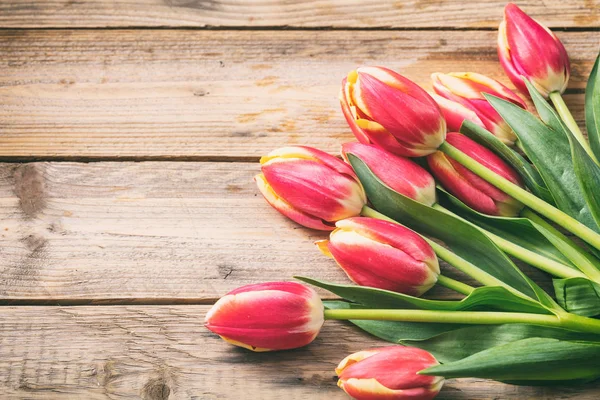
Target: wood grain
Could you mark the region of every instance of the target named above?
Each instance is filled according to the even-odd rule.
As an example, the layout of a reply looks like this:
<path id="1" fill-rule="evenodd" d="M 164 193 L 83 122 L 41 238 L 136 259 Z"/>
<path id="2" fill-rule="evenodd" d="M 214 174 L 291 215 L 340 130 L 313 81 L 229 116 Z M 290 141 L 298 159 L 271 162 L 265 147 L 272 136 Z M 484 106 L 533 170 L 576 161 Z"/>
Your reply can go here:
<path id="1" fill-rule="evenodd" d="M 0 27 L 205 27 L 209 26 L 226 27 L 293 27 L 314 28 L 318 27 L 393 28 L 497 28 L 503 14 L 504 0 L 481 0 L 474 4 L 459 0 L 369 1 L 347 0 L 308 0 L 296 1 L 272 0 L 139 0 L 135 1 L 117 0 L 76 1 L 70 0 L 15 0 L 0 3 Z M 600 26 L 600 3 L 596 0 L 533 1 L 519 1 L 520 6 L 533 17 L 552 27 L 579 27 L 594 28 Z"/>
<path id="2" fill-rule="evenodd" d="M 437 71 L 474 70 L 507 82 L 496 57 L 494 32 L 281 31 L 277 32 L 154 30 L 54 30 L 46 31 L 10 30 L 0 32 L 0 157 L 6 159 L 119 159 L 254 160 L 276 147 L 292 144 L 312 145 L 336 153 L 341 143 L 353 139 L 340 113 L 337 97 L 341 78 L 358 65 L 379 64 L 394 68 L 428 88 L 430 73 Z M 570 84 L 571 94 L 567 98 L 579 122 L 583 117 L 583 89 L 598 48 L 588 32 L 558 32 L 571 55 L 573 70 Z"/>
<path id="3" fill-rule="evenodd" d="M 210 302 L 240 285 L 269 280 L 290 280 L 294 274 L 341 282 L 350 282 L 333 261 L 321 255 L 313 244 L 314 240 L 325 238 L 326 234 L 302 228 L 279 214 L 263 200 L 251 178 L 260 170 L 257 163 L 131 162 L 104 162 L 100 163 L 54 163 L 0 164 L 0 301 L 37 301 L 63 304 L 75 302 L 109 303 L 114 302 Z M 434 288 L 428 295 L 438 298 L 456 298 L 457 294 L 442 288 Z M 548 276 L 536 270 L 526 269 L 539 283 L 549 285 Z M 445 275 L 474 283 L 452 268 L 443 267 Z"/>
<path id="4" fill-rule="evenodd" d="M 275 353 L 254 353 L 228 345 L 201 325 L 208 306 L 182 306 L 28 307 L 3 307 L 0 316 L 0 390 L 4 398 L 51 399 L 125 399 L 136 398 L 156 400 L 197 399 L 345 399 L 349 398 L 336 386 L 334 368 L 341 359 L 350 353 L 383 344 L 352 327 L 338 322 L 327 321 L 316 341 L 304 349 Z M 519 387 L 478 379 L 447 380 L 438 399 L 501 399 L 508 398 L 531 399 L 597 399 L 600 395 L 600 386 L 595 384 L 574 388 Z"/>

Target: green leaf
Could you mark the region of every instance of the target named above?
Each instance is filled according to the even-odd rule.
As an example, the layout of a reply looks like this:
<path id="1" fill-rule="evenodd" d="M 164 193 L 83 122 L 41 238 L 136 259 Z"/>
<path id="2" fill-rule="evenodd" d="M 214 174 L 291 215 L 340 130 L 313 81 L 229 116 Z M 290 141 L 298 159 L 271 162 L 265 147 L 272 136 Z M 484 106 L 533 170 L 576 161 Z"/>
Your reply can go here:
<path id="1" fill-rule="evenodd" d="M 513 243 L 577 270 L 565 255 L 558 250 L 547 238 L 555 235 L 526 218 L 518 217 L 506 217 L 492 216 L 480 213 L 472 209 L 457 198 L 441 188 L 438 192 L 440 204 L 482 228 Z"/>
<path id="2" fill-rule="evenodd" d="M 600 315 L 600 284 L 585 278 L 570 278 L 568 279 L 557 279 L 553 280 L 557 300 L 560 306 L 567 311 L 579 315 L 589 317 Z"/>
<path id="3" fill-rule="evenodd" d="M 600 57 L 600 53 L 589 76 L 586 88 L 585 97 L 585 117 L 588 136 L 591 148 L 596 158 L 600 159 L 600 75 L 599 71 Z"/>
<path id="4" fill-rule="evenodd" d="M 468 326 L 447 331 L 425 339 L 403 339 L 400 343 L 410 346 L 421 348 L 433 354 L 439 362 L 446 363 L 456 361 L 493 347 L 533 337 L 553 338 L 563 340 L 592 341 L 598 339 L 598 335 L 590 333 L 581 333 L 559 328 L 522 324 L 506 324 L 502 325 L 488 325 Z"/>
<path id="5" fill-rule="evenodd" d="M 464 327 L 466 325 L 460 324 L 428 323 L 367 320 L 350 320 L 350 322 L 370 334 L 387 341 L 394 343 L 399 343 L 404 340 L 425 340 L 445 332 Z M 368 307 L 363 305 L 350 303 L 343 301 L 324 301 L 323 303 L 327 309 L 363 309 Z"/>
<path id="6" fill-rule="evenodd" d="M 477 288 L 468 296 L 459 301 L 425 299 L 391 291 L 363 286 L 336 284 L 304 277 L 294 277 L 302 281 L 327 290 L 349 301 L 374 309 L 409 309 L 442 310 L 448 311 L 485 310 L 493 309 L 507 311 L 546 314 L 550 314 L 547 309 L 543 307 L 537 302 L 514 294 L 502 287 L 488 286 Z"/>
<path id="7" fill-rule="evenodd" d="M 563 134 L 565 138 L 568 131 L 568 129 L 554 109 L 542 96 L 535 88 L 528 79 L 524 78 L 524 80 L 541 120 L 556 133 Z"/>
<path id="8" fill-rule="evenodd" d="M 536 196 L 549 203 L 554 205 L 555 203 L 553 198 L 546 186 L 538 171 L 519 154 L 501 141 L 490 132 L 483 128 L 469 121 L 465 120 L 461 126 L 460 131 L 462 133 L 478 143 L 492 150 L 519 173 L 525 184 Z"/>
<path id="9" fill-rule="evenodd" d="M 496 97 L 485 94 L 490 103 L 514 131 L 518 137 L 528 157 L 536 167 L 556 202 L 557 206 L 564 212 L 595 231 L 600 233 L 600 229 L 596 223 L 585 201 L 583 192 L 576 174 L 572 159 L 568 137 L 560 132 L 556 132 L 530 113 L 511 103 Z"/>
<path id="10" fill-rule="evenodd" d="M 577 177 L 588 208 L 596 223 L 600 225 L 600 190 L 600 168 L 587 153 L 580 143 L 563 123 L 552 107 L 548 103 L 537 91 L 529 81 L 525 80 L 537 110 L 542 120 L 556 132 L 561 133 L 567 137 L 571 152 L 571 158 L 573 162 L 574 170 Z"/>
<path id="11" fill-rule="evenodd" d="M 530 297 L 539 299 L 545 307 L 554 308 L 555 304 L 551 298 L 523 274 L 507 256 L 488 238 L 476 228 L 458 218 L 415 201 L 394 191 L 378 179 L 370 170 L 366 164 L 353 154 L 348 153 L 347 157 L 364 188 L 370 201 L 378 211 L 418 232 L 441 240 L 459 256 L 475 265 L 508 285 Z"/>
<path id="12" fill-rule="evenodd" d="M 547 383 L 551 381 L 559 381 L 567 383 L 592 381 L 600 377 L 600 343 L 588 341 L 570 341 L 547 338 L 539 338 L 535 337 L 516 341 L 490 348 L 459 360 L 441 365 L 435 366 L 419 372 L 421 374 L 442 376 L 448 378 L 472 377 L 526 384 L 531 383 Z"/>
<path id="13" fill-rule="evenodd" d="M 575 172 L 578 178 L 588 207 L 596 223 L 600 225 L 600 167 L 594 162 L 581 145 L 569 131 L 568 137 L 571 148 L 571 152 L 574 163 Z"/>

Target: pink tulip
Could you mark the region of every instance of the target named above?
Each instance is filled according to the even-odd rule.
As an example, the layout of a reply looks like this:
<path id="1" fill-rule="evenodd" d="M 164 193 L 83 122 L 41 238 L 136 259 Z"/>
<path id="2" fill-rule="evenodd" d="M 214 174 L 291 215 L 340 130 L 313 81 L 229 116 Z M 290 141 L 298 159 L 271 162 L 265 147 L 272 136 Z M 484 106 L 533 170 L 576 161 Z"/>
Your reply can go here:
<path id="1" fill-rule="evenodd" d="M 476 175 L 442 152 L 439 151 L 427 157 L 429 167 L 436 179 L 451 193 L 470 207 L 482 213 L 501 216 L 516 216 L 523 207 L 522 203 L 514 199 Z M 494 172 L 515 184 L 522 186 L 521 180 L 517 173 L 500 158 L 490 150 L 459 133 L 448 133 L 447 142 Z"/>
<path id="2" fill-rule="evenodd" d="M 439 365 L 438 361 L 429 353 L 422 349 L 400 346 L 391 346 L 356 352 L 342 360 L 335 370 L 339 378 L 338 386 L 354 399 L 361 400 L 429 400 L 435 398 L 443 386 L 444 377 L 420 375 L 416 373 L 431 366 Z"/>
<path id="3" fill-rule="evenodd" d="M 304 346 L 312 342 L 318 334 L 324 322 L 324 307 L 317 293 L 310 288 L 295 282 L 270 282 L 244 286 L 232 291 L 217 301 L 207 314 L 205 320 L 205 326 L 231 344 L 249 349 L 257 352 L 292 349 Z"/>
<path id="4" fill-rule="evenodd" d="M 526 105 L 520 97 L 499 82 L 484 75 L 468 72 L 463 73 L 451 73 L 447 74 L 437 73 L 432 74 L 433 86 L 436 93 L 446 99 L 459 104 L 470 111 L 470 114 L 463 109 L 448 102 L 440 101 L 436 99 L 446 119 L 449 131 L 458 131 L 463 120 L 467 119 L 486 128 L 506 144 L 511 145 L 518 139 L 512 130 L 485 98 L 483 92 L 511 102 L 526 110 Z"/>
<path id="5" fill-rule="evenodd" d="M 356 142 L 352 142 L 342 145 L 342 156 L 347 161 L 347 154 L 350 153 L 359 157 L 379 179 L 393 190 L 423 204 L 430 206 L 436 202 L 436 193 L 435 182 L 431 174 L 411 160 L 406 158 L 394 155 L 373 145 L 364 144 Z"/>
<path id="6" fill-rule="evenodd" d="M 359 141 L 366 144 L 372 143 L 397 155 L 408 157 L 417 157 L 431 154 L 444 142 L 446 130 L 445 121 L 437 104 L 422 88 L 394 71 L 381 67 L 362 67 L 349 73 L 342 83 L 340 98 L 343 113 L 350 127 Z"/>
<path id="7" fill-rule="evenodd" d="M 568 55 L 561 41 L 547 28 L 530 17 L 514 4 L 508 3 L 504 11 L 504 19 L 499 26 L 498 47 L 498 53 L 500 61 L 506 73 L 516 87 L 524 93 L 528 93 L 523 77 L 529 79 L 533 85 L 546 99 L 552 91 L 563 93 L 567 86 L 570 75 L 570 67 Z"/>
<path id="8" fill-rule="evenodd" d="M 286 216 L 298 223 L 310 228 L 324 230 L 333 230 L 335 222 L 342 219 L 358 215 L 366 202 L 366 196 L 363 188 L 350 166 L 341 160 L 322 151 L 313 148 L 301 146 L 279 148 L 260 159 L 262 173 L 254 178 L 261 192 L 270 205 Z"/>
<path id="9" fill-rule="evenodd" d="M 335 230 L 330 234 L 330 239 L 316 242 L 323 253 L 333 258 L 346 273 L 351 280 L 360 285 L 389 290 L 416 296 L 420 296 L 434 285 L 440 272 L 438 260 L 432 248 L 426 241 L 413 231 L 399 224 L 371 218 L 356 217 L 337 222 Z"/>

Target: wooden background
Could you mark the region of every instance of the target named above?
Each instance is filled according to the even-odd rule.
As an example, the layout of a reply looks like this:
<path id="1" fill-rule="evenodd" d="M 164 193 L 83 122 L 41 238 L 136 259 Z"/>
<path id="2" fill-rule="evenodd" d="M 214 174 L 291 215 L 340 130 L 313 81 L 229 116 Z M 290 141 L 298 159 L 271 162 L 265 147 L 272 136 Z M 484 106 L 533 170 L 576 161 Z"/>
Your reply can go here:
<path id="1" fill-rule="evenodd" d="M 202 327 L 204 314 L 216 299 L 237 286 L 265 280 L 288 280 L 294 273 L 343 282 L 347 280 L 332 261 L 321 256 L 311 243 L 323 234 L 295 226 L 266 205 L 253 183 L 260 155 L 286 144 L 307 144 L 335 153 L 342 142 L 353 139 L 340 113 L 337 98 L 341 77 L 360 64 L 379 64 L 394 68 L 428 88 L 430 72 L 470 70 L 480 72 L 507 82 L 497 61 L 495 40 L 504 2 L 496 1 L 433 0 L 372 2 L 353 0 L 256 1 L 232 0 L 39 0 L 0 1 L 0 305 L 0 397 L 35 399 L 345 399 L 336 385 L 334 366 L 350 352 L 382 344 L 346 324 L 328 321 L 318 339 L 307 348 L 275 354 L 255 354 L 229 346 Z M 523 9 L 556 30 L 571 56 L 573 71 L 566 99 L 581 122 L 585 81 L 599 47 L 600 1 L 548 0 L 519 2 Z M 600 398 L 600 384 L 576 388 L 531 388 L 475 379 L 448 380 L 439 399 L 511 399 Z M 434 287 L 429 297 L 452 298 L 452 292 Z M 527 269 L 536 279 L 548 283 L 547 277 Z M 449 267 L 442 267 L 449 276 L 463 278 Z"/>

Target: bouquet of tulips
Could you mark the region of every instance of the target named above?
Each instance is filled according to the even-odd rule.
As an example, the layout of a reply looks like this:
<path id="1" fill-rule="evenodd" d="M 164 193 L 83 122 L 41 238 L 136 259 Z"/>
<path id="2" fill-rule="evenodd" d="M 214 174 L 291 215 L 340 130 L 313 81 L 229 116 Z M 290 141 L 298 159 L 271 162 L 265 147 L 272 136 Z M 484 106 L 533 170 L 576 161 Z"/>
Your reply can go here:
<path id="1" fill-rule="evenodd" d="M 355 399 L 431 399 L 437 395 L 445 378 L 476 377 L 527 385 L 582 383 L 600 378 L 600 241 L 600 75 L 597 60 L 588 80 L 585 97 L 586 139 L 561 97 L 568 84 L 570 69 L 567 53 L 557 36 L 510 3 L 498 31 L 498 54 L 502 67 L 518 90 L 533 100 L 531 104 L 496 80 L 476 73 L 432 74 L 434 93 L 430 94 L 402 75 L 383 67 L 362 67 L 349 73 L 342 83 L 340 97 L 342 112 L 358 142 L 342 144 L 341 159 L 314 148 L 296 146 L 278 149 L 261 158 L 261 173 L 254 179 L 268 203 L 284 215 L 306 227 L 331 232 L 329 238 L 315 243 L 322 253 L 334 259 L 356 285 L 337 284 L 303 277 L 297 279 L 339 295 L 341 300 L 323 302 L 312 288 L 296 282 L 273 282 L 240 287 L 220 299 L 206 316 L 206 327 L 233 344 L 255 351 L 285 350 L 310 344 L 326 319 L 347 320 L 371 334 L 396 344 L 385 348 L 369 349 L 347 356 L 336 369 L 340 387 Z M 513 258 L 553 275 L 553 296 L 542 289 L 514 264 Z M 430 300 L 419 297 L 437 283 L 464 295 L 461 300 Z M 471 277 L 475 287 L 440 274 L 439 258 Z"/>

